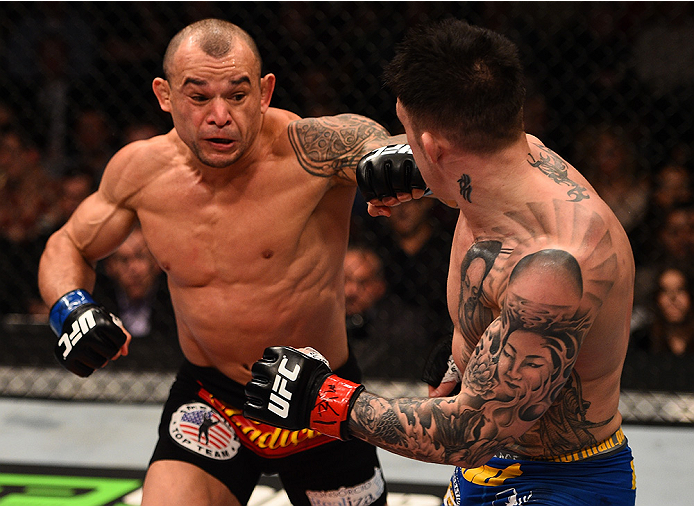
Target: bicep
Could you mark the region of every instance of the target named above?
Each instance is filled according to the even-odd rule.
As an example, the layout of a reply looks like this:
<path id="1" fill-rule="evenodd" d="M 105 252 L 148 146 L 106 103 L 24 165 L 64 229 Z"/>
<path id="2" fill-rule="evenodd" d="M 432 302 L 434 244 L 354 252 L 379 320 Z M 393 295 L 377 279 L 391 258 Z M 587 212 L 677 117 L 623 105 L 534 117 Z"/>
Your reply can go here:
<path id="1" fill-rule="evenodd" d="M 65 225 L 64 231 L 79 252 L 86 261 L 93 263 L 109 255 L 127 238 L 136 220 L 136 214 L 131 210 L 109 201 L 101 191 L 97 191 L 82 202 Z"/>
<path id="2" fill-rule="evenodd" d="M 60 297 L 69 291 L 79 288 L 91 291 L 95 281 L 95 262 L 109 254 L 126 238 L 132 227 L 135 217 L 134 213 L 103 203 L 97 193 L 84 200 L 65 225 L 51 236 L 46 245 L 39 264 L 38 279 L 39 288 L 43 299 L 49 307 Z"/>
<path id="3" fill-rule="evenodd" d="M 475 402 L 499 432 L 517 438 L 530 428 L 548 409 L 564 386 L 575 364 L 583 339 L 597 310 L 597 301 L 589 297 L 584 297 L 583 280 L 578 262 L 566 252 L 557 250 L 545 250 L 526 256 L 515 266 L 510 278 L 501 314 L 487 327 L 473 352 L 463 375 L 463 391 Z"/>
<path id="4" fill-rule="evenodd" d="M 365 117 L 353 114 L 343 114 L 335 116 L 303 119 L 289 123 L 289 139 L 299 162 L 305 171 L 320 177 L 335 178 L 340 181 L 356 184 L 355 169 L 360 158 L 375 148 L 388 144 L 389 134 L 381 125 Z"/>

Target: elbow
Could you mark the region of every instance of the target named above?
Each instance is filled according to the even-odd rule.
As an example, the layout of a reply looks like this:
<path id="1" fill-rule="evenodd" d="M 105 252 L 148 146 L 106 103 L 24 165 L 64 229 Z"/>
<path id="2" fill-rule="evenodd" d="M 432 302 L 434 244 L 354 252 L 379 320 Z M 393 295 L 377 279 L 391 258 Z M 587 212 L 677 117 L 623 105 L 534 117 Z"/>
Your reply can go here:
<path id="1" fill-rule="evenodd" d="M 64 251 L 64 247 L 63 245 L 69 238 L 63 228 L 61 228 L 52 234 L 48 239 L 44 247 L 44 249 L 41 255 L 39 265 L 39 274 L 46 269 L 46 264 L 50 265 L 59 254 L 61 250 Z"/>
<path id="2" fill-rule="evenodd" d="M 483 449 L 471 447 L 451 455 L 447 460 L 446 464 L 452 465 L 463 468 L 476 468 L 485 465 L 497 452 L 500 447 L 501 446 L 496 445 L 492 446 L 488 446 Z"/>

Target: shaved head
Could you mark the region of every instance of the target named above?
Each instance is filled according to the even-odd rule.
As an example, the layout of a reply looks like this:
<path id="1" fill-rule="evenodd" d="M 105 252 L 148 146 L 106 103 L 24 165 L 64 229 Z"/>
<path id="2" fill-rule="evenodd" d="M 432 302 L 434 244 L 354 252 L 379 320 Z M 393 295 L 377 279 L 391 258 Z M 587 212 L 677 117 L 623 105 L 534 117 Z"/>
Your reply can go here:
<path id="1" fill-rule="evenodd" d="M 217 19 L 205 19 L 187 26 L 177 33 L 171 40 L 164 55 L 163 64 L 164 76 L 169 81 L 174 73 L 174 56 L 183 42 L 190 39 L 206 54 L 215 58 L 221 58 L 229 53 L 238 41 L 245 43 L 251 50 L 257 61 L 259 73 L 262 66 L 262 60 L 256 44 L 248 33 L 233 23 Z"/>

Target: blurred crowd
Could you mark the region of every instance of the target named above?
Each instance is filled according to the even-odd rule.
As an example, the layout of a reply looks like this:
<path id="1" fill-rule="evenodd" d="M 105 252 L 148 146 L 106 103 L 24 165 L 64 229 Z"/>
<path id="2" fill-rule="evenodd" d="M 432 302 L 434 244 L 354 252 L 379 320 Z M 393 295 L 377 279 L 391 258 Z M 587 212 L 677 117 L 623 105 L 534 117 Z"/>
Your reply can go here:
<path id="1" fill-rule="evenodd" d="M 582 21 L 566 32 L 543 32 L 539 23 L 531 24 L 532 2 L 523 16 L 502 11 L 505 3 L 479 2 L 469 14 L 476 21 L 515 37 L 527 62 L 528 94 L 525 109 L 526 130 L 568 156 L 617 215 L 631 239 L 637 264 L 632 337 L 633 350 L 680 355 L 694 353 L 694 214 L 692 135 L 694 17 L 690 3 L 665 2 L 650 14 L 638 3 L 595 3 L 585 10 Z M 140 111 L 142 101 L 156 107 L 149 86 L 170 34 L 194 18 L 225 15 L 215 3 L 195 2 L 197 11 L 179 12 L 181 19 L 167 27 L 145 3 L 130 8 L 113 30 L 96 27 L 67 4 L 49 1 L 30 12 L 13 11 L 7 19 L 16 29 L 3 37 L 5 76 L 0 108 L 0 315 L 27 314 L 44 319 L 48 309 L 41 301 L 35 284 L 39 258 L 48 237 L 63 225 L 77 205 L 96 188 L 108 159 L 124 144 L 163 133 L 169 126 Z M 354 203 L 352 235 L 345 264 L 346 322 L 350 341 L 368 377 L 418 379 L 429 350 L 452 331 L 445 300 L 449 252 L 457 213 L 431 198 L 395 208 L 390 219 L 368 217 L 359 194 Z M 268 56 L 280 81 L 276 105 L 310 116 L 350 111 L 372 116 L 397 134 L 392 102 L 384 101 L 377 70 L 390 50 L 372 48 L 374 39 L 391 47 L 397 37 L 386 29 L 389 11 L 400 6 L 400 30 L 425 15 L 438 16 L 448 8 L 436 2 L 360 6 L 352 20 L 359 28 L 347 49 L 316 33 L 317 22 L 342 27 L 337 5 L 281 2 L 272 14 L 250 13 L 302 47 L 312 48 L 310 64 L 294 65 L 295 46 Z M 164 275 L 151 257 L 138 229 L 121 248 L 98 265 L 98 299 L 125 321 L 135 338 L 160 343 L 173 338 L 175 327 Z M 259 38 L 263 25 L 246 27 L 243 19 L 226 16 L 257 36 L 263 53 L 273 38 Z M 375 93 L 354 84 L 362 74 L 370 74 Z M 376 101 L 384 112 L 372 115 Z M 102 98 L 113 94 L 116 106 Z M 349 99 L 340 97 L 345 88 L 350 89 Z M 178 350 L 172 349 L 170 361 L 176 361 Z M 123 117 L 117 104 L 130 112 Z"/>

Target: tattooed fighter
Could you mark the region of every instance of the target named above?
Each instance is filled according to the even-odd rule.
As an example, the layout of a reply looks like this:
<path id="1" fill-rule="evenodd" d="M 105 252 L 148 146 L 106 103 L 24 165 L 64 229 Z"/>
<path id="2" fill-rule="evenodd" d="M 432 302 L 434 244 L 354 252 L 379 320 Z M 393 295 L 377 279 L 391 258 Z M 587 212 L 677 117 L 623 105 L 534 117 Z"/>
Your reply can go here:
<path id="1" fill-rule="evenodd" d="M 453 381 L 435 390 L 445 397 L 386 399 L 332 373 L 327 365 L 298 350 L 271 347 L 253 368 L 254 379 L 247 387 L 246 414 L 287 427 L 308 426 L 342 439 L 359 438 L 396 453 L 419 460 L 456 465 L 444 505 L 634 505 L 635 487 L 631 453 L 622 430 L 618 408 L 621 372 L 627 347 L 635 268 L 628 239 L 614 215 L 578 171 L 523 129 L 524 76 L 514 44 L 497 33 L 452 20 L 417 30 L 404 40 L 386 71 L 386 81 L 397 97 L 397 110 L 421 173 L 436 197 L 457 202 L 460 213 L 451 254 L 448 290 L 449 310 L 455 324 L 451 362 L 460 373 L 460 393 L 451 396 Z M 397 198 L 371 199 L 369 214 L 388 216 Z"/>
<path id="2" fill-rule="evenodd" d="M 345 323 L 343 264 L 348 240 L 349 220 L 357 186 L 355 169 L 361 157 L 392 140 L 380 125 L 356 114 L 307 119 L 269 106 L 275 83 L 273 74 L 262 75 L 259 51 L 250 36 L 235 25 L 219 20 L 203 20 L 186 27 L 171 40 L 163 60 L 164 77 L 153 80 L 153 90 L 162 109 L 171 114 L 174 128 L 167 134 L 127 145 L 107 165 L 100 188 L 79 207 L 65 226 L 50 238 L 40 264 L 39 283 L 45 302 L 52 306 L 50 322 L 59 339 L 55 351 L 60 362 L 77 375 L 86 376 L 119 355 L 126 355 L 131 336 L 91 298 L 96 262 L 116 249 L 138 220 L 149 248 L 167 275 L 176 316 L 180 346 L 186 358 L 164 408 L 157 445 L 145 479 L 142 505 L 245 505 L 262 472 L 278 473 L 293 504 L 385 504 L 386 490 L 374 447 L 362 441 L 341 442 L 314 431 L 291 431 L 249 421 L 242 416 L 245 383 L 251 379 L 250 366 L 268 345 L 311 346 L 321 350 L 344 376 L 359 382 L 361 372 L 348 351 Z M 398 180 L 388 193 L 405 199 L 425 193 L 419 173 L 400 174 L 398 165 L 389 163 L 383 179 Z M 206 440 L 198 441 L 197 431 L 214 409 L 218 422 Z M 379 168 L 378 154 L 370 163 Z"/>

